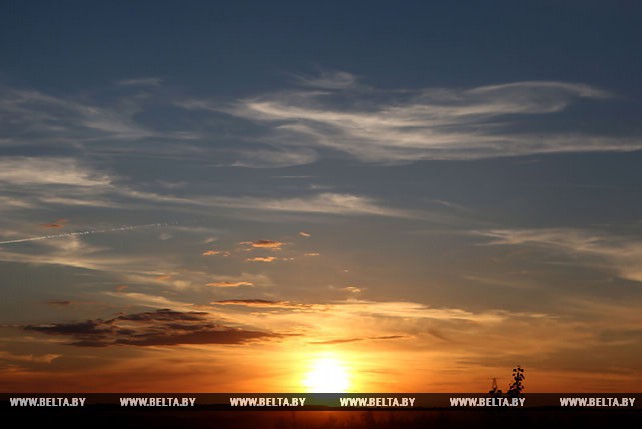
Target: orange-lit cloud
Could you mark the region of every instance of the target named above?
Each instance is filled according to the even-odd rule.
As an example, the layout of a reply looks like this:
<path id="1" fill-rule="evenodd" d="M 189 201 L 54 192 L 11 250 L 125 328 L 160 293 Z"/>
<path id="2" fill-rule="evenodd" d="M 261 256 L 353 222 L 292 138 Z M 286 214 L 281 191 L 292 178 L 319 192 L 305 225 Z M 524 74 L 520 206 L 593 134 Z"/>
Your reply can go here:
<path id="1" fill-rule="evenodd" d="M 26 355 L 18 354 L 14 354 L 4 351 L 0 351 L 0 360 L 3 360 L 16 362 L 39 363 L 43 363 L 50 364 L 54 360 L 62 356 L 63 355 L 57 354 L 51 354 L 39 355 L 37 356 L 32 354 Z"/>
<path id="2" fill-rule="evenodd" d="M 268 256 L 266 257 L 259 257 L 247 258 L 246 261 L 251 262 L 259 262 L 270 263 L 276 261 L 291 261 L 295 259 L 291 257 L 285 258 L 274 257 L 272 256 Z"/>
<path id="3" fill-rule="evenodd" d="M 311 234 L 310 234 L 306 232 L 301 231 L 300 233 L 299 231 L 299 235 L 303 237 L 311 237 Z"/>
<path id="4" fill-rule="evenodd" d="M 368 340 L 390 340 L 405 339 L 410 337 L 400 335 L 391 335 L 387 336 L 381 336 L 358 338 L 353 338 L 341 339 L 322 341 L 315 341 L 309 342 L 309 344 L 322 345 L 327 345 L 338 344 L 349 343 Z"/>
<path id="5" fill-rule="evenodd" d="M 281 258 L 271 257 L 273 256 L 269 256 L 267 257 L 258 257 L 250 258 L 246 259 L 246 261 L 251 262 L 263 262 L 270 263 L 276 260 L 278 260 Z"/>
<path id="6" fill-rule="evenodd" d="M 68 220 L 66 219 L 59 219 L 53 222 L 41 224 L 42 227 L 47 228 L 51 228 L 55 229 L 59 228 L 63 228 Z"/>
<path id="7" fill-rule="evenodd" d="M 316 252 L 307 252 L 309 253 L 305 253 L 304 256 L 309 257 L 321 256 L 320 255 L 320 253 Z"/>
<path id="8" fill-rule="evenodd" d="M 207 283 L 207 286 L 220 287 L 232 287 L 249 286 L 253 286 L 253 283 L 248 281 L 219 281 L 221 282 L 217 282 Z"/>
<path id="9" fill-rule="evenodd" d="M 209 250 L 202 253 L 202 256 L 211 256 L 216 255 L 229 256 L 230 254 L 230 253 L 226 251 L 210 250 Z"/>
<path id="10" fill-rule="evenodd" d="M 225 300 L 215 301 L 210 304 L 217 305 L 235 305 L 253 307 L 265 307 L 288 308 L 310 308 L 314 306 L 314 304 L 306 304 L 298 303 L 287 301 L 278 301 L 259 299 L 232 299 L 230 300 Z"/>
<path id="11" fill-rule="evenodd" d="M 273 240 L 258 240 L 256 241 L 248 241 L 239 243 L 239 245 L 248 246 L 249 249 L 256 248 L 262 249 L 277 250 L 281 250 L 287 243 L 282 242 Z"/>

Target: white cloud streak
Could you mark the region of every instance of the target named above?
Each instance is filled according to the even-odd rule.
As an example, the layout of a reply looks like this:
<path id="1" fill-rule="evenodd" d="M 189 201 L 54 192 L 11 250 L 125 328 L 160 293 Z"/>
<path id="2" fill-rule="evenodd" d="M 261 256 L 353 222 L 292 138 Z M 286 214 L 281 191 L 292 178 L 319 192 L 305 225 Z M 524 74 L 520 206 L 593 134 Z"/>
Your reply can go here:
<path id="1" fill-rule="evenodd" d="M 44 157 L 40 158 L 28 157 L 8 157 L 0 160 L 0 184 L 4 182 L 10 185 L 65 185 L 87 187 L 104 186 L 109 184 L 109 178 L 105 175 L 97 173 L 89 168 L 81 166 L 76 159 L 65 157 Z"/>
<path id="2" fill-rule="evenodd" d="M 53 96 L 34 90 L 16 89 L 0 85 L 0 144 L 10 146 L 26 146 L 44 144 L 49 146 L 53 143 L 78 148 L 88 143 L 108 141 L 112 142 L 135 141 L 139 143 L 150 138 L 180 140 L 189 140 L 195 138 L 194 133 L 161 131 L 151 126 L 143 124 L 135 117 L 148 107 L 148 95 L 132 94 L 120 98 L 114 103 L 100 103 L 95 100 L 96 96 L 79 98 Z M 129 81 L 131 86 L 138 86 L 144 82 Z M 152 81 L 146 81 L 146 86 L 150 85 Z M 144 147 L 138 147 L 138 151 L 143 151 Z M 109 151 L 110 147 L 102 148 Z M 123 145 L 118 148 L 123 151 Z M 159 149 L 158 141 L 155 146 Z"/>
<path id="3" fill-rule="evenodd" d="M 3 99 L 0 103 L 0 112 L 10 121 L 6 123 L 14 132 L 10 142 L 19 141 L 25 143 L 31 143 L 45 139 L 50 142 L 55 141 L 70 144 L 102 138 L 125 139 L 151 137 L 152 133 L 134 122 L 131 118 L 140 108 L 132 106 L 124 107 L 120 110 L 108 109 L 92 104 L 64 98 L 55 97 L 33 90 L 18 90 L 7 88 L 2 88 Z"/>
<path id="4" fill-rule="evenodd" d="M 46 240 L 51 239 L 72 237 L 77 236 L 88 235 L 112 232 L 133 230 L 136 229 L 148 227 L 160 227 L 165 224 L 156 223 L 154 224 L 138 225 L 130 226 L 126 226 L 106 229 L 81 231 L 75 232 L 42 236 L 0 241 L 0 245 L 19 243 L 25 242 Z"/>
<path id="5" fill-rule="evenodd" d="M 327 193 L 321 193 L 307 196 L 288 198 L 237 197 L 216 197 L 205 201 L 211 204 L 225 207 L 250 209 L 262 211 L 267 211 L 301 213 L 311 213 L 345 215 L 370 215 L 411 218 L 418 217 L 418 214 L 401 209 L 385 207 L 373 198 L 349 194 Z"/>
<path id="6" fill-rule="evenodd" d="M 407 218 L 420 218 L 420 214 L 400 208 L 386 207 L 382 202 L 370 197 L 344 193 L 321 192 L 292 197 L 220 196 L 202 195 L 178 196 L 138 190 L 123 183 L 126 179 L 96 169 L 80 160 L 67 157 L 8 157 L 0 161 L 0 201 L 4 201 L 3 210 L 21 210 L 54 205 L 71 207 L 76 206 L 114 207 L 131 208 L 141 204 L 150 204 L 156 207 L 160 204 L 182 210 L 199 210 L 215 208 L 224 208 L 250 211 L 254 213 L 278 212 L 285 213 L 311 213 L 349 216 L 368 215 Z"/>
<path id="7" fill-rule="evenodd" d="M 555 249 L 571 255 L 576 255 L 599 258 L 604 262 L 603 266 L 614 271 L 622 278 L 635 281 L 642 282 L 642 242 L 619 236 L 609 235 L 581 229 L 555 228 L 557 229 L 501 229 L 476 232 L 480 235 L 490 239 L 487 245 L 537 246 Z"/>
<path id="8" fill-rule="evenodd" d="M 348 73 L 322 74 L 319 78 L 299 77 L 299 82 L 311 89 L 276 92 L 240 100 L 231 107 L 196 99 L 182 104 L 184 108 L 220 111 L 267 126 L 270 134 L 265 139 L 273 146 L 298 151 L 305 147 L 330 149 L 348 154 L 366 162 L 392 163 L 434 159 L 443 160 L 462 160 L 561 152 L 618 151 L 642 149 L 642 139 L 591 135 L 575 130 L 557 133 L 515 132 L 514 128 L 527 116 L 559 113 L 580 99 L 601 100 L 613 97 L 610 93 L 584 84 L 550 81 L 527 81 L 465 89 L 437 88 L 418 90 L 378 90 L 357 84 L 356 78 Z"/>
<path id="9" fill-rule="evenodd" d="M 313 76 L 294 75 L 299 88 L 262 94 L 230 102 L 221 100 L 189 99 L 179 94 L 169 100 L 153 91 L 162 81 L 156 77 L 123 80 L 116 83 L 121 92 L 114 102 L 95 94 L 81 97 L 57 97 L 36 91 L 0 87 L 1 144 L 10 146 L 56 144 L 82 148 L 89 153 L 129 152 L 168 157 L 190 157 L 218 153 L 222 165 L 271 168 L 312 163 L 332 152 L 341 152 L 362 161 L 385 164 L 414 162 L 420 160 L 471 160 L 484 158 L 565 152 L 626 151 L 642 149 L 642 139 L 637 136 L 598 135 L 575 129 L 552 132 L 542 120 L 542 131 L 528 130 L 523 121 L 535 116 L 560 114 L 568 107 L 582 100 L 597 101 L 616 98 L 612 93 L 584 84 L 552 81 L 526 81 L 467 88 L 443 88 L 380 90 L 360 83 L 355 75 L 337 70 Z M 169 130 L 166 124 L 143 119 L 149 109 L 164 107 L 181 108 L 186 115 L 191 111 L 206 111 L 210 115 L 191 115 L 189 129 Z M 229 140 L 231 146 L 222 151 L 209 144 L 212 138 Z M 224 135 L 212 123 L 226 123 Z"/>

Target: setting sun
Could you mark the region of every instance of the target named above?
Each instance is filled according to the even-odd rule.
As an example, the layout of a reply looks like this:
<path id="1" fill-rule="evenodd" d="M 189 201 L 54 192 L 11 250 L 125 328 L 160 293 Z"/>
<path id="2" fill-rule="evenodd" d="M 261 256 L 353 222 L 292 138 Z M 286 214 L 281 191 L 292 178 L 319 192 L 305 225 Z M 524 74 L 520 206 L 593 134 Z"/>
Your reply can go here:
<path id="1" fill-rule="evenodd" d="M 313 360 L 309 370 L 305 376 L 303 383 L 307 391 L 317 393 L 339 393 L 346 392 L 350 385 L 350 378 L 347 370 L 344 364 L 339 360 L 333 357 L 321 357 Z"/>

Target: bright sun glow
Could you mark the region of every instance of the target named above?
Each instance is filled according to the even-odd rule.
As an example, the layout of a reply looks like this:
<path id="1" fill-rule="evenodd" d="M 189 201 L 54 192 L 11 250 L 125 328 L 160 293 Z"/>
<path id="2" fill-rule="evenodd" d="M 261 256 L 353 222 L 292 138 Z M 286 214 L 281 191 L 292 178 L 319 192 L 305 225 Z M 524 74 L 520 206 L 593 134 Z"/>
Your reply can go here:
<path id="1" fill-rule="evenodd" d="M 309 392 L 318 393 L 342 393 L 347 391 L 350 385 L 350 378 L 347 370 L 344 364 L 336 358 L 328 357 L 322 357 L 313 361 L 309 371 L 306 375 L 303 384 Z"/>

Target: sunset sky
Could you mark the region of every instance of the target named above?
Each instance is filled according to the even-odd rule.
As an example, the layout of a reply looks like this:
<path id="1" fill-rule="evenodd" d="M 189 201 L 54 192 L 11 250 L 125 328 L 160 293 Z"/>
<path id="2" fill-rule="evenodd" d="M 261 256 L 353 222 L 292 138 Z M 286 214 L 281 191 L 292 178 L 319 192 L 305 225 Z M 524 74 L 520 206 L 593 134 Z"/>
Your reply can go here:
<path id="1" fill-rule="evenodd" d="M 505 390 L 514 365 L 526 368 L 526 392 L 642 391 L 642 45 L 642 3 L 632 1 L 352 2 L 249 1 L 0 1 L 0 392 L 296 392 L 337 389 L 358 392 L 486 392 L 494 376 Z"/>

